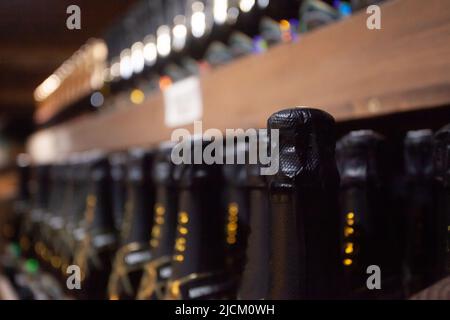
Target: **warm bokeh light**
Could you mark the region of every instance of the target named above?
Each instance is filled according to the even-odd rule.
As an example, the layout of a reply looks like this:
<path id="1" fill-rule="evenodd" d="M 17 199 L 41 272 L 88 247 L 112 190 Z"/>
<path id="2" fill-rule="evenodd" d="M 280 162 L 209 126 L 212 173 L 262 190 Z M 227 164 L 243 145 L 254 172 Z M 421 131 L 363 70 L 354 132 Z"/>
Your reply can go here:
<path id="1" fill-rule="evenodd" d="M 145 99 L 145 95 L 143 91 L 138 89 L 135 89 L 131 91 L 130 96 L 130 101 L 134 104 L 142 104 Z"/>

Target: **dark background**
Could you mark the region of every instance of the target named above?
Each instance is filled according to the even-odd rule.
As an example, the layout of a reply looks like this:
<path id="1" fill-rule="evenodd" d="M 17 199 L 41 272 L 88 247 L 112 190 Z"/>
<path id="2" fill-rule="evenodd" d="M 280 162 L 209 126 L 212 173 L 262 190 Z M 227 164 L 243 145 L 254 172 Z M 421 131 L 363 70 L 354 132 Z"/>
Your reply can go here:
<path id="1" fill-rule="evenodd" d="M 91 37 L 102 37 L 105 30 L 133 4 L 136 0 L 7 0 L 0 0 L 0 136 L 5 136 L 22 142 L 33 129 L 32 115 L 34 110 L 33 90 L 43 81 Z M 73 4 L 78 5 L 81 9 L 81 30 L 68 30 L 66 26 L 66 20 L 69 15 L 66 12 L 67 7 Z"/>

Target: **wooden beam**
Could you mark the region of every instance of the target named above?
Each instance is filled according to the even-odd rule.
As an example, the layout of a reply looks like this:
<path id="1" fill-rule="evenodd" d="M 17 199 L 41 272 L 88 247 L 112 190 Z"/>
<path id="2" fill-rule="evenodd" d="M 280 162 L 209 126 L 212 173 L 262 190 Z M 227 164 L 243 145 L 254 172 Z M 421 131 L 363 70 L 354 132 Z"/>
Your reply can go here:
<path id="1" fill-rule="evenodd" d="M 36 70 L 45 71 L 47 76 L 55 69 L 78 48 L 75 46 L 50 46 L 22 44 L 10 44 L 6 43 L 2 45 L 2 49 L 0 52 L 0 65 L 2 65 L 2 73 L 9 73 L 18 69 L 25 73 L 30 72 L 35 72 Z"/>
<path id="2" fill-rule="evenodd" d="M 4 86 L 6 87 L 0 88 L 0 106 L 5 107 L 15 105 L 24 105 L 33 108 L 34 106 L 32 94 L 32 90 L 24 88 L 16 87 L 8 87 Z"/>

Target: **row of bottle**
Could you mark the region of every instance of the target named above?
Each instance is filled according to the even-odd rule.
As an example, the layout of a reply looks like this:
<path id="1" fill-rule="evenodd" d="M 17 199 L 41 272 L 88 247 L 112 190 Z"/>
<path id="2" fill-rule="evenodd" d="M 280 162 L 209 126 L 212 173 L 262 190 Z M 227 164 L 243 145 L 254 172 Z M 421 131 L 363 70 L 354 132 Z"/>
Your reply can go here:
<path id="1" fill-rule="evenodd" d="M 193 75 L 201 74 L 205 69 L 220 66 L 245 55 L 264 52 L 270 47 L 279 43 L 296 41 L 299 33 L 308 31 L 350 15 L 353 9 L 357 10 L 377 1 L 348 1 L 296 0 L 172 0 L 167 1 L 157 0 L 143 0 L 134 5 L 119 22 L 110 28 L 105 37 L 108 48 L 108 66 L 105 72 L 105 86 L 98 92 L 91 93 L 90 104 L 96 108 L 104 104 L 114 104 L 114 98 L 107 99 L 121 93 L 127 93 L 131 102 L 138 104 L 142 102 L 146 94 L 156 89 L 165 88 L 172 83 Z"/>
<path id="2" fill-rule="evenodd" d="M 261 164 L 212 164 L 198 163 L 175 165 L 171 157 L 174 144 L 167 143 L 150 150 L 138 149 L 106 156 L 95 152 L 77 156 L 68 163 L 33 167 L 35 187 L 31 202 L 24 182 L 21 202 L 29 202 L 28 210 L 21 210 L 19 240 L 24 253 L 35 256 L 65 282 L 67 266 L 74 264 L 82 270 L 82 290 L 73 291 L 79 298 L 142 299 L 219 299 L 226 298 L 257 299 L 376 298 L 396 298 L 414 293 L 449 273 L 448 230 L 449 220 L 450 126 L 445 127 L 434 135 L 428 130 L 408 132 L 404 141 L 405 174 L 401 204 L 389 193 L 389 158 L 384 152 L 384 137 L 370 130 L 350 132 L 335 144 L 334 119 L 326 113 L 317 109 L 298 108 L 279 111 L 268 119 L 268 137 L 274 128 L 278 130 L 279 170 L 274 176 L 260 175 Z M 369 290 L 367 280 L 373 267 L 381 272 L 381 289 Z M 235 142 L 235 154 L 248 157 L 250 142 Z M 210 142 L 193 139 L 188 146 L 192 158 L 197 145 L 203 152 Z"/>

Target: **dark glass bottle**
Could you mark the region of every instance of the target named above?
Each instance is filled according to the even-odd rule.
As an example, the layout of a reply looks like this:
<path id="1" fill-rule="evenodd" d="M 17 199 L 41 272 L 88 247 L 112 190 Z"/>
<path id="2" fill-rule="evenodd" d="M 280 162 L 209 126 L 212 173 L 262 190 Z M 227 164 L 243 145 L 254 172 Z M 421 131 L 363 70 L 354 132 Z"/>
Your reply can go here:
<path id="1" fill-rule="evenodd" d="M 266 176 L 261 175 L 260 171 L 262 166 L 259 164 L 253 164 L 247 163 L 245 167 L 247 178 L 248 195 L 249 232 L 246 250 L 244 271 L 239 285 L 238 298 L 245 300 L 254 300 L 267 299 L 269 291 L 269 260 L 270 242 L 269 229 L 270 225 L 269 194 Z M 259 139 L 263 139 L 267 144 L 267 136 L 260 136 Z"/>
<path id="2" fill-rule="evenodd" d="M 188 26 L 189 38 L 187 51 L 188 55 L 192 57 L 196 60 L 202 59 L 209 45 L 213 40 L 211 33 L 214 25 L 213 14 L 213 0 L 187 0 L 185 9 L 186 13 L 185 14 L 188 20 L 187 24 Z"/>
<path id="3" fill-rule="evenodd" d="M 286 19 L 287 20 L 298 17 L 298 12 L 300 5 L 302 1 L 296 0 L 270 0 L 268 5 L 266 9 L 265 8 L 266 15 L 278 21 L 282 19 Z M 261 0 L 256 1 L 261 3 L 266 2 L 265 0 L 261 1 Z"/>
<path id="4" fill-rule="evenodd" d="M 248 158 L 247 142 L 238 137 L 238 141 L 229 141 L 225 148 L 228 159 L 227 163 L 223 165 L 224 179 L 224 196 L 226 215 L 226 223 L 225 227 L 227 255 L 227 264 L 231 275 L 232 275 L 237 287 L 243 272 L 245 260 L 245 251 L 247 244 L 249 229 L 249 194 L 246 163 L 248 162 Z M 230 160 L 229 155 L 233 155 L 234 160 L 231 165 Z"/>
<path id="5" fill-rule="evenodd" d="M 84 215 L 84 236 L 78 244 L 75 254 L 74 263 L 80 267 L 82 280 L 82 288 L 78 298 L 85 299 L 106 299 L 106 290 L 111 268 L 112 261 L 116 246 L 116 238 L 114 230 L 114 225 L 112 213 L 112 203 L 111 178 L 109 162 L 107 157 L 100 155 L 91 160 L 89 174 L 90 178 L 89 185 L 89 192 L 86 198 L 86 207 Z"/>
<path id="6" fill-rule="evenodd" d="M 150 241 L 152 256 L 151 260 L 146 264 L 137 297 L 139 299 L 163 299 L 166 292 L 166 284 L 172 273 L 172 258 L 174 249 L 178 212 L 178 204 L 177 181 L 174 175 L 175 166 L 171 160 L 171 155 L 173 144 L 169 143 L 164 143 L 159 149 L 155 157 L 155 161 L 152 171 L 152 179 L 155 186 L 155 193 L 154 218 Z"/>
<path id="7" fill-rule="evenodd" d="M 434 159 L 434 176 L 436 192 L 437 219 L 434 231 L 438 239 L 437 249 L 437 256 L 438 254 L 436 269 L 434 273 L 437 278 L 441 278 L 445 275 L 450 273 L 450 125 L 446 125 L 437 132 L 434 137 L 434 151 L 433 155 Z"/>
<path id="8" fill-rule="evenodd" d="M 43 254 L 44 245 L 42 241 L 41 230 L 45 212 L 48 210 L 49 204 L 50 176 L 50 165 L 40 165 L 35 167 L 33 181 L 34 179 L 33 201 L 33 207 L 31 213 L 31 228 L 30 243 L 34 243 L 34 257 L 38 258 Z"/>
<path id="9" fill-rule="evenodd" d="M 53 267 L 57 269 L 59 264 L 59 277 L 65 280 L 67 276 L 66 272 L 68 267 L 73 260 L 73 254 L 75 250 L 74 239 L 72 236 L 73 229 L 72 228 L 73 225 L 69 225 L 72 221 L 75 209 L 79 206 L 76 202 L 78 194 L 79 188 L 76 188 L 76 184 L 81 174 L 79 160 L 78 158 L 73 157 L 66 163 L 62 178 L 65 180 L 64 195 L 61 211 L 61 219 L 57 230 L 56 230 L 56 236 L 58 239 L 58 257 L 57 261 L 60 261 Z"/>
<path id="10" fill-rule="evenodd" d="M 422 289 L 430 285 L 434 282 L 434 270 L 436 261 L 438 244 L 434 230 L 436 223 L 436 215 L 433 206 L 433 165 L 432 161 L 433 141 L 433 135 L 431 130 L 408 131 L 404 141 L 404 151 L 405 183 L 406 189 L 404 202 L 405 206 L 404 216 L 406 225 L 405 244 L 405 255 L 403 264 L 405 295 L 408 297 Z"/>
<path id="11" fill-rule="evenodd" d="M 22 154 L 17 157 L 18 181 L 18 188 L 14 205 L 14 221 L 13 223 L 16 234 L 15 238 L 19 243 L 22 252 L 25 256 L 29 255 L 31 245 L 29 235 L 29 230 L 31 206 L 31 176 L 32 170 L 30 158 L 27 154 Z"/>
<path id="12" fill-rule="evenodd" d="M 112 300 L 123 299 L 135 299 L 139 285 L 145 264 L 151 259 L 150 244 L 150 238 L 153 221 L 154 193 L 154 187 L 150 177 L 154 159 L 154 152 L 143 149 L 134 149 L 129 152 L 127 164 L 127 199 L 123 221 L 122 225 L 120 247 L 116 254 L 113 270 L 109 280 L 108 289 L 109 298 Z"/>
<path id="13" fill-rule="evenodd" d="M 392 276 L 392 267 L 395 242 L 392 236 L 389 215 L 390 211 L 384 173 L 386 169 L 384 164 L 382 151 L 384 138 L 380 135 L 370 130 L 352 131 L 337 143 L 337 161 L 341 177 L 340 199 L 341 203 L 341 262 L 344 267 L 344 274 L 347 286 L 350 291 L 350 297 L 357 298 L 365 298 L 374 297 L 380 294 L 379 290 L 368 291 L 366 284 L 368 276 L 366 269 L 371 265 L 377 265 L 383 273 L 384 285 L 389 277 Z"/>
<path id="14" fill-rule="evenodd" d="M 69 205 L 66 209 L 65 213 L 62 240 L 62 263 L 61 267 L 64 278 L 67 276 L 66 271 L 68 266 L 72 264 L 74 260 L 76 251 L 79 245 L 83 240 L 86 231 L 84 221 L 87 199 L 88 196 L 91 191 L 90 182 L 91 178 L 90 173 L 91 163 L 89 154 L 81 154 L 74 157 L 70 160 L 70 165 L 68 171 L 68 178 L 70 181 L 69 190 L 70 194 Z"/>
<path id="15" fill-rule="evenodd" d="M 191 164 L 181 164 L 177 166 L 175 176 L 180 179 L 179 188 L 178 219 L 172 274 L 168 283 L 167 294 L 167 299 L 220 299 L 232 296 L 234 283 L 229 278 L 226 268 L 226 238 L 225 233 L 226 217 L 223 205 L 223 185 L 224 181 L 222 168 L 220 164 L 195 163 L 194 160 L 204 151 L 209 142 L 195 139 L 184 144 L 183 152 L 187 152 L 191 154 L 184 154 Z"/>
<path id="16" fill-rule="evenodd" d="M 111 185 L 113 197 L 112 198 L 113 204 L 112 208 L 114 220 L 114 224 L 116 232 L 120 233 L 121 228 L 123 220 L 123 215 L 125 210 L 126 196 L 126 162 L 127 158 L 125 153 L 116 153 L 109 156 L 109 160 L 111 168 L 112 185 Z"/>
<path id="17" fill-rule="evenodd" d="M 20 154 L 17 158 L 18 180 L 18 184 L 15 209 L 20 214 L 25 213 L 29 210 L 30 204 L 31 198 L 30 200 L 31 194 L 30 190 L 31 168 L 31 161 L 30 157 L 26 154 Z"/>
<path id="18" fill-rule="evenodd" d="M 62 164 L 53 164 L 50 170 L 50 192 L 49 207 L 44 216 L 44 221 L 41 233 L 43 240 L 45 250 L 42 256 L 46 267 L 53 272 L 57 272 L 59 275 L 60 263 L 60 259 L 59 255 L 61 242 L 58 240 L 59 232 L 62 227 L 63 212 L 66 187 L 66 182 L 64 174 L 66 167 Z"/>
<path id="19" fill-rule="evenodd" d="M 332 6 L 323 1 L 311 0 L 306 0 L 302 2 L 299 13 L 300 17 L 300 32 L 307 32 L 318 28 L 338 20 L 340 18 L 339 11 Z"/>
<path id="20" fill-rule="evenodd" d="M 271 143 L 279 143 L 279 172 L 271 177 L 269 184 L 271 212 L 271 246 L 270 255 L 271 267 L 270 271 L 271 283 L 269 298 L 274 299 L 313 299 L 336 298 L 338 282 L 340 278 L 338 221 L 338 194 L 339 178 L 334 156 L 335 147 L 334 120 L 332 116 L 321 110 L 306 108 L 285 109 L 272 115 L 268 121 L 269 137 L 274 130 L 279 130 L 279 142 L 271 139 Z"/>

